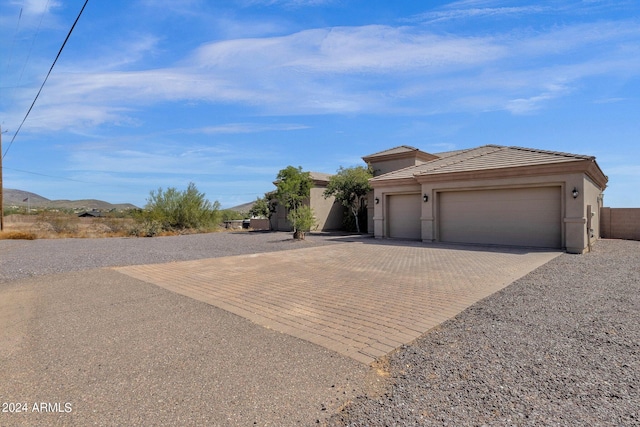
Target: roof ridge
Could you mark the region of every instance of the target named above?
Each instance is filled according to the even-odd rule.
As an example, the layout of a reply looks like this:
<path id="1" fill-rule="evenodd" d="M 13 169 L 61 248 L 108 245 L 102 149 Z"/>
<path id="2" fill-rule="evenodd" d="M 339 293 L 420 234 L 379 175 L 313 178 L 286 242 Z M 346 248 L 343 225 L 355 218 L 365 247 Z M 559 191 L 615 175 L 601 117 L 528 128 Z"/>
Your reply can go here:
<path id="1" fill-rule="evenodd" d="M 592 160 L 596 158 L 593 156 L 583 155 L 571 153 L 562 152 L 549 150 L 544 150 L 524 147 L 516 146 L 505 147 L 508 148 L 522 151 L 526 151 L 538 153 L 548 154 L 566 157 L 580 158 L 585 159 Z"/>
<path id="2" fill-rule="evenodd" d="M 450 162 L 444 163 L 433 168 L 431 171 L 433 171 L 459 163 L 473 159 L 474 159 L 503 150 L 508 147 L 491 144 L 482 146 L 468 149 L 464 150 L 459 153 L 444 159 L 449 159 L 456 158 L 466 153 L 488 147 L 496 148 L 496 150 L 484 153 L 480 153 L 474 156 L 469 157 L 455 160 Z"/>
<path id="3" fill-rule="evenodd" d="M 421 151 L 420 149 L 412 146 L 406 145 L 402 144 L 404 145 L 401 145 L 390 148 L 383 150 L 367 155 L 363 156 L 363 158 L 368 157 L 372 157 L 383 153 L 401 148 L 406 148 L 412 151 Z"/>

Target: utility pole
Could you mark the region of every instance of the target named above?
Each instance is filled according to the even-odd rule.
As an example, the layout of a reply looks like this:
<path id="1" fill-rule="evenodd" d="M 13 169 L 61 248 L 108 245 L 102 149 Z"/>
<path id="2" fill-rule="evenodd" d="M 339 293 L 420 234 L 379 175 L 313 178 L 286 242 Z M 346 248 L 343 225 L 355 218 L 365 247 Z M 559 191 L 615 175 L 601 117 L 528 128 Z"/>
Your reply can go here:
<path id="1" fill-rule="evenodd" d="M 4 230 L 4 219 L 3 188 L 3 175 L 2 162 L 3 158 L 2 145 L 2 130 L 0 125 L 0 232 Z"/>

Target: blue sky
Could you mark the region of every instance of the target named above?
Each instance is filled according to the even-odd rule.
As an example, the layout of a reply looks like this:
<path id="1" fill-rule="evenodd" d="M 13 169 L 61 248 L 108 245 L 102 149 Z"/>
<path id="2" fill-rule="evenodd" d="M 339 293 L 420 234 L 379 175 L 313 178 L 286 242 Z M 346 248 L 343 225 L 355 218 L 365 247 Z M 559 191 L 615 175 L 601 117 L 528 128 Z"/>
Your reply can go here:
<path id="1" fill-rule="evenodd" d="M 359 165 L 362 156 L 403 144 L 434 153 L 489 144 L 509 145 L 593 155 L 609 179 L 605 206 L 640 208 L 640 5 L 636 0 L 510 1 L 472 0 L 441 2 L 354 0 L 130 0 L 90 1 L 35 106 L 10 148 L 9 143 L 28 109 L 84 1 L 80 0 L 4 0 L 0 1 L 0 122 L 3 130 L 4 186 L 34 192 L 51 199 L 97 198 L 115 203 L 130 202 L 143 207 L 151 189 L 174 187 L 184 189 L 191 181 L 210 199 L 229 207 L 250 201 L 270 190 L 277 172 L 290 164 L 308 170 L 331 173 L 341 166 Z"/>

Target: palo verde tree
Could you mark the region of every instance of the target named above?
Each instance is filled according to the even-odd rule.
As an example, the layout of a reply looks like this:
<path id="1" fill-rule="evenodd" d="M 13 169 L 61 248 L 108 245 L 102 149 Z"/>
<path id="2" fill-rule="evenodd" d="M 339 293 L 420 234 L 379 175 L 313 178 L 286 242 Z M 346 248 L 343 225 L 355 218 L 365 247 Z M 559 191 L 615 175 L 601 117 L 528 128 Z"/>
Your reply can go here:
<path id="1" fill-rule="evenodd" d="M 349 209 L 354 218 L 356 226 L 357 232 L 360 233 L 360 228 L 358 216 L 361 209 L 363 208 L 366 196 L 372 190 L 368 180 L 374 176 L 370 167 L 357 166 L 357 167 L 346 168 L 340 167 L 337 173 L 330 177 L 327 187 L 323 194 L 325 198 L 332 196 L 340 203 L 344 206 Z"/>
<path id="2" fill-rule="evenodd" d="M 299 239 L 304 239 L 304 233 L 310 230 L 313 226 L 315 222 L 313 212 L 308 206 L 304 207 L 304 202 L 310 198 L 310 192 L 312 185 L 312 181 L 309 172 L 303 172 L 301 167 L 296 168 L 292 166 L 287 166 L 286 168 L 279 171 L 276 180 L 276 186 L 275 197 L 281 205 L 282 205 L 289 211 L 288 218 L 292 225 L 294 230 L 294 238 Z"/>

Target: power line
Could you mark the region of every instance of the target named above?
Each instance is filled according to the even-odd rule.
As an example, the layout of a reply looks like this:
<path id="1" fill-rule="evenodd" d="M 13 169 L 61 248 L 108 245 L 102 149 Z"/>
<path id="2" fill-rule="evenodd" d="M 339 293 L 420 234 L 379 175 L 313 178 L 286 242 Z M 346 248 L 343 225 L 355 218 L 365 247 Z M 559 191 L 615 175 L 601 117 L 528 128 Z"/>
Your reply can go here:
<path id="1" fill-rule="evenodd" d="M 24 0 L 23 0 L 22 5 L 20 9 L 18 20 L 14 34 L 9 52 L 6 70 L 8 74 L 12 61 L 14 48 L 16 39 L 19 32 L 21 21 L 22 23 L 22 17 L 24 5 Z"/>
<path id="2" fill-rule="evenodd" d="M 118 184 L 111 184 L 103 182 L 98 182 L 86 181 L 54 175 L 50 175 L 41 173 L 6 167 L 4 169 L 27 174 L 40 176 L 79 183 L 97 186 L 110 187 L 117 187 L 129 189 L 132 187 L 130 185 Z M 230 193 L 216 193 L 216 196 L 229 196 L 233 195 L 240 196 L 255 195 L 261 192 L 253 192 L 241 193 L 234 192 Z"/>
<path id="3" fill-rule="evenodd" d="M 86 184 L 97 185 L 108 185 L 106 184 L 100 184 L 100 183 L 84 181 L 65 177 L 51 175 L 35 172 L 6 167 L 3 168 L 5 169 L 28 174 L 41 176 L 51 178 L 70 181 Z"/>
<path id="4" fill-rule="evenodd" d="M 27 112 L 20 125 L 14 134 L 10 142 L 8 147 L 2 156 L 4 158 L 8 152 L 12 145 L 16 137 L 21 129 L 34 106 L 48 79 L 54 67 L 64 48 L 83 12 L 89 0 L 85 0 L 84 4 L 77 17 L 70 29 L 51 66 L 40 88 Z"/>
<path id="5" fill-rule="evenodd" d="M 40 17 L 40 20 L 34 36 L 26 58 L 20 74 L 16 88 L 20 85 L 25 70 L 30 58 L 36 40 L 39 34 L 45 14 L 49 7 L 50 0 L 47 0 L 47 2 Z"/>

